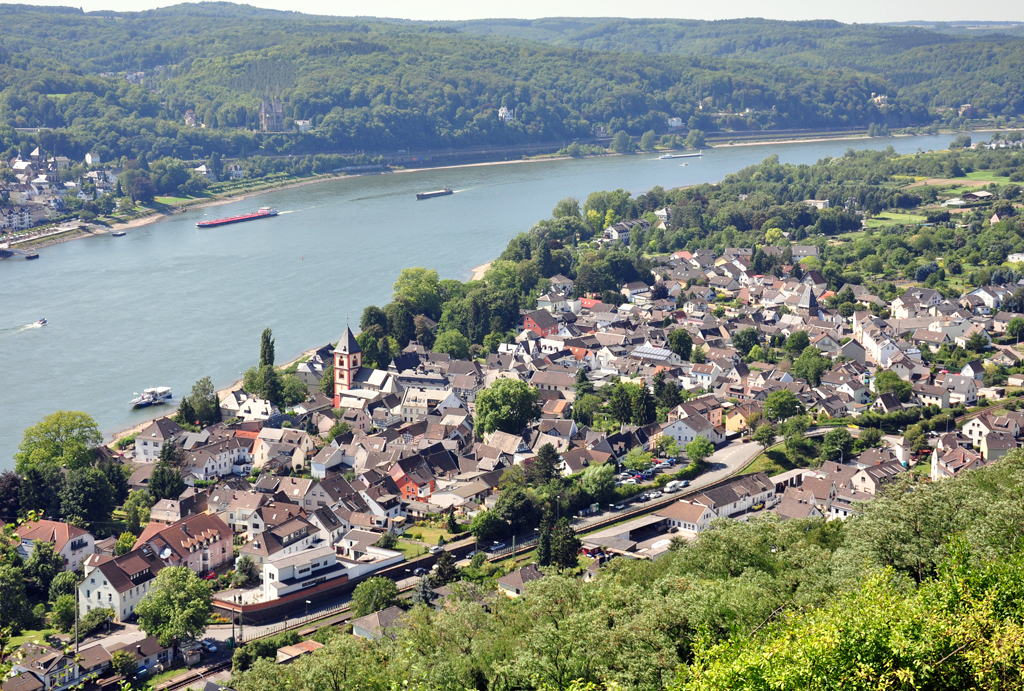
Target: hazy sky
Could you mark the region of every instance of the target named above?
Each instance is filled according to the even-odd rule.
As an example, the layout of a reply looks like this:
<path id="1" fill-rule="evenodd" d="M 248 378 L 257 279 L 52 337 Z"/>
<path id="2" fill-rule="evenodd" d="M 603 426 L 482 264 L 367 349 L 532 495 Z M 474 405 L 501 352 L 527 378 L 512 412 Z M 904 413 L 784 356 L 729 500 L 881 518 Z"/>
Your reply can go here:
<path id="1" fill-rule="evenodd" d="M 984 3 L 979 6 L 952 0 L 842 0 L 737 0 L 715 2 L 686 0 L 673 2 L 650 0 L 522 0 L 515 2 L 485 2 L 478 0 L 379 0 L 360 2 L 349 0 L 307 0 L 301 4 L 290 0 L 251 0 L 250 5 L 315 14 L 376 16 L 428 20 L 495 18 L 532 18 L 557 16 L 660 17 L 711 19 L 746 17 L 763 17 L 775 19 L 834 19 L 845 22 L 881 22 L 923 20 L 981 20 L 1024 21 L 1024 3 Z M 48 0 L 37 4 L 50 4 L 80 6 L 87 11 L 103 9 L 132 11 L 177 4 L 174 0 Z"/>

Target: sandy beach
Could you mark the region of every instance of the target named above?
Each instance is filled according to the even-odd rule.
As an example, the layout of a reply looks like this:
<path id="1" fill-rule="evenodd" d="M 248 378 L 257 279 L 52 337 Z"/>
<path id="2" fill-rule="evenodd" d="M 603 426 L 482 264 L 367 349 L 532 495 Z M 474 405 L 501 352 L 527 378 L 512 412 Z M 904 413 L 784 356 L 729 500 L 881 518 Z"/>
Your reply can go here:
<path id="1" fill-rule="evenodd" d="M 492 262 L 488 262 L 473 269 L 471 274 L 470 281 L 482 280 L 485 274 L 490 267 Z"/>

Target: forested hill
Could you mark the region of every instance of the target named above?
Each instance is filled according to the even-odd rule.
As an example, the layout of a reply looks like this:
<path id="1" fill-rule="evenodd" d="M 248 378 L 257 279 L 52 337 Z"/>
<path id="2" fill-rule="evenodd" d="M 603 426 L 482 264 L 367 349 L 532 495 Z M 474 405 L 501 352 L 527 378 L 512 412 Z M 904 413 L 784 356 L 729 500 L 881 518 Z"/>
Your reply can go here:
<path id="1" fill-rule="evenodd" d="M 679 117 L 689 128 L 741 130 L 933 126 L 943 109 L 969 102 L 979 107 L 978 116 L 1024 113 L 1020 71 L 1024 41 L 1008 38 L 965 39 L 911 27 L 846 26 L 832 22 L 787 23 L 758 20 L 719 23 L 622 21 L 560 26 L 557 19 L 523 24 L 523 36 L 485 35 L 486 23 L 445 24 L 315 16 L 222 3 L 198 3 L 136 13 L 87 13 L 71 8 L 0 5 L 0 121 L 16 128 L 57 128 L 46 150 L 76 158 L 93 149 L 107 160 L 122 156 L 200 158 L 215 152 L 226 155 L 413 150 L 523 144 L 589 138 L 597 125 L 638 135 L 650 130 L 664 134 L 669 117 Z M 268 95 L 281 95 L 286 133 L 258 134 L 260 101 Z M 22 135 L 0 130 L 0 151 L 10 152 Z M 309 120 L 313 130 L 303 134 L 293 131 L 294 120 Z M 502 105 L 515 115 L 511 123 L 498 120 Z M 888 103 L 872 101 L 873 93 L 887 95 Z"/>

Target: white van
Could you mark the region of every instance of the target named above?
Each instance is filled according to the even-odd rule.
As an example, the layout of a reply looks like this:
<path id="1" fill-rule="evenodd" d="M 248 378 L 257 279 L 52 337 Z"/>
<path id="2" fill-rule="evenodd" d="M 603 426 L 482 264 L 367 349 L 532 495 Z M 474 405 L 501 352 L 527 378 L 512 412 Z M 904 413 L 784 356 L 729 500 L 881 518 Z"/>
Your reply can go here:
<path id="1" fill-rule="evenodd" d="M 678 491 L 682 487 L 681 482 L 677 481 L 672 481 L 667 483 L 663 489 L 664 493 L 672 493 Z"/>

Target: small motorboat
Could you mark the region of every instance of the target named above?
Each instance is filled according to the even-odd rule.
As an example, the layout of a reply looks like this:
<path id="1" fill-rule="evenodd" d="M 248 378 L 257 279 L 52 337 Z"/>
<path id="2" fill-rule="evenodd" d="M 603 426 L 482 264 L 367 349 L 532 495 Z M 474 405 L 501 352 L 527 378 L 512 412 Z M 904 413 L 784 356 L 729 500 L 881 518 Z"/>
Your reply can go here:
<path id="1" fill-rule="evenodd" d="M 49 321 L 45 318 L 40 318 L 36 323 L 36 325 L 41 326 L 46 325 Z"/>
<path id="2" fill-rule="evenodd" d="M 126 231 L 115 231 L 111 233 L 113 237 L 122 237 L 126 235 Z"/>

